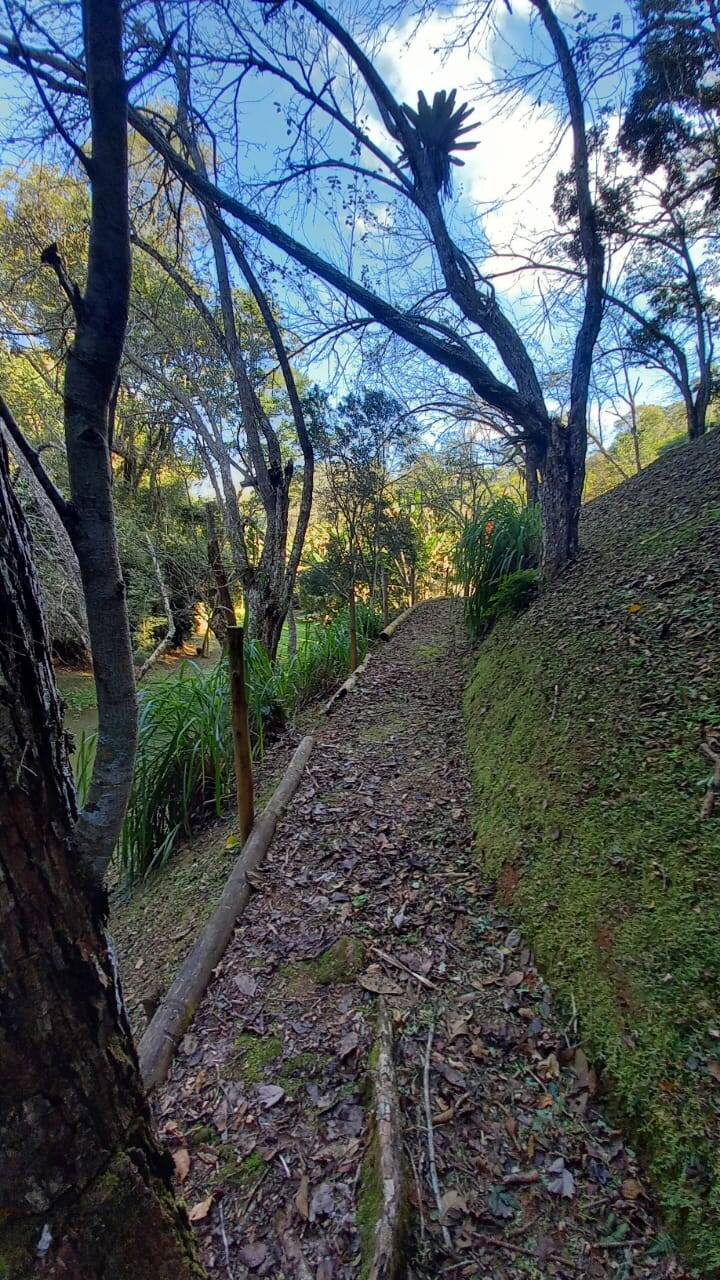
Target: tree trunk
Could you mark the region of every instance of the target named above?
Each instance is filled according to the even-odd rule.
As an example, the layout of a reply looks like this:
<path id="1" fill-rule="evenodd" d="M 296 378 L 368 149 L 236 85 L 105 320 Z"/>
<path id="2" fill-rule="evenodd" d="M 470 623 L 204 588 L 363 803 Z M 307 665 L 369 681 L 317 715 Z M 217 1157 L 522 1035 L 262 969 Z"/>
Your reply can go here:
<path id="1" fill-rule="evenodd" d="M 286 612 L 286 608 L 276 598 L 274 592 L 259 581 L 246 591 L 246 623 L 249 635 L 261 643 L 272 661 L 276 658 Z"/>
<path id="2" fill-rule="evenodd" d="M 525 460 L 524 471 L 526 490 L 526 497 L 528 505 L 535 505 L 539 500 L 539 493 L 540 485 L 538 471 L 538 465 L 535 451 L 532 445 L 528 444 L 525 448 Z"/>
<path id="3" fill-rule="evenodd" d="M 216 589 L 216 605 L 213 617 L 213 626 L 222 648 L 226 648 L 228 627 L 235 625 L 235 616 L 226 573 L 219 544 L 213 506 L 208 503 L 205 508 L 206 530 L 208 549 L 208 559 Z"/>
<path id="4" fill-rule="evenodd" d="M 576 557 L 578 545 L 578 532 L 582 485 L 582 479 L 575 474 L 570 453 L 569 431 L 554 419 L 550 427 L 548 444 L 543 462 L 540 502 L 542 517 L 542 543 L 541 568 L 543 579 L 548 583 Z"/>
<path id="5" fill-rule="evenodd" d="M 292 597 L 288 607 L 287 615 L 288 635 L 288 657 L 291 659 L 295 657 L 297 652 L 297 629 Z"/>
<path id="6" fill-rule="evenodd" d="M 74 299 L 75 336 L 67 355 L 63 396 L 65 436 L 74 520 L 73 539 L 83 584 L 96 685 L 99 723 L 96 752 L 88 795 L 77 824 L 76 837 L 80 854 L 91 861 L 96 878 L 101 881 L 121 830 L 132 781 L 137 739 L 137 698 L 124 583 L 118 551 L 112 499 L 109 445 L 111 421 L 129 306 L 130 274 L 127 137 L 127 94 L 122 45 L 122 16 L 120 0 L 85 0 L 82 6 L 92 150 L 90 167 L 91 215 L 87 271 L 84 296 Z M 57 272 L 59 259 L 55 245 L 42 256 Z"/>
<path id="7" fill-rule="evenodd" d="M 358 663 L 357 634 L 356 619 L 356 606 L 355 589 L 353 584 L 350 589 L 348 607 L 349 641 L 349 668 L 351 673 L 356 670 Z"/>
<path id="8" fill-rule="evenodd" d="M 409 576 L 410 580 L 410 603 L 411 607 L 415 605 L 416 601 L 416 568 L 414 564 L 410 566 Z"/>
<path id="9" fill-rule="evenodd" d="M 3 1273 L 18 1280 L 37 1275 L 67 1280 L 105 1280 L 132 1276 L 134 1280 L 188 1280 L 201 1277 L 187 1220 L 171 1193 L 171 1162 L 155 1142 L 105 927 L 105 892 L 82 871 L 74 836 L 76 809 L 66 744 L 25 520 L 9 488 L 6 455 L 0 445 L 0 611 L 12 631 L 13 643 L 0 646 L 0 953 L 3 987 L 0 1008 L 0 1150 L 0 1256 Z"/>
<path id="10" fill-rule="evenodd" d="M 381 584 L 382 606 L 382 613 L 383 627 L 387 626 L 389 621 L 388 598 L 388 594 L 387 573 L 384 564 L 381 568 Z"/>

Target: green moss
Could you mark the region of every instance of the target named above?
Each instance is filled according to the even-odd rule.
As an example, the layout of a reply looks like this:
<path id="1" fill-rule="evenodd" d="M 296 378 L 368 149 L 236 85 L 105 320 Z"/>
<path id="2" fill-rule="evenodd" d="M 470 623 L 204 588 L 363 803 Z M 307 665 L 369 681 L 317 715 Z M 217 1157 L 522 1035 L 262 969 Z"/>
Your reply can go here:
<path id="1" fill-rule="evenodd" d="M 6 1211 L 0 1211 L 0 1280 L 23 1280 L 24 1276 L 29 1276 L 34 1268 L 36 1244 L 42 1229 L 42 1220 L 17 1219 Z"/>
<path id="2" fill-rule="evenodd" d="M 382 722 L 366 727 L 357 734 L 358 740 L 365 743 L 382 743 L 389 740 L 403 728 L 404 722 L 401 717 L 392 717 Z"/>
<path id="3" fill-rule="evenodd" d="M 187 1137 L 192 1146 L 207 1145 L 215 1145 L 220 1141 L 220 1137 L 216 1127 L 209 1125 L 196 1125 L 189 1131 Z"/>
<path id="4" fill-rule="evenodd" d="M 219 1164 L 213 1179 L 213 1187 L 233 1187 L 239 1190 L 249 1189 L 255 1183 L 265 1167 L 266 1162 L 264 1157 L 258 1152 L 253 1152 L 239 1161 L 236 1152 L 229 1144 L 224 1144 L 223 1149 L 224 1157 Z"/>
<path id="5" fill-rule="evenodd" d="M 365 961 L 363 946 L 359 939 L 351 936 L 342 936 L 330 948 L 315 959 L 287 965 L 278 970 L 276 981 L 279 989 L 298 994 L 310 992 L 314 987 L 347 984 L 353 981 L 364 965 Z"/>
<path id="6" fill-rule="evenodd" d="M 435 643 L 421 643 L 414 646 L 412 651 L 415 656 L 422 661 L 434 662 L 444 655 L 446 651 L 442 645 Z"/>
<path id="7" fill-rule="evenodd" d="M 281 1038 L 275 1035 L 260 1037 L 247 1033 L 243 1033 L 234 1041 L 235 1055 L 234 1061 L 240 1076 L 248 1083 L 261 1083 L 265 1077 L 266 1068 L 281 1056 L 283 1044 Z"/>
<path id="8" fill-rule="evenodd" d="M 477 851 L 523 930 L 561 1003 L 577 1006 L 584 1046 L 603 1068 L 602 1080 L 612 1106 L 642 1152 L 668 1224 L 696 1267 L 710 1274 L 720 1266 L 720 1088 L 710 1067 L 720 1056 L 711 1032 L 720 1027 L 720 822 L 703 823 L 698 815 L 709 772 L 696 749 L 700 722 L 718 723 L 716 675 L 720 658 L 720 629 L 710 586 L 704 592 L 713 512 L 700 510 L 693 523 L 695 542 L 683 542 L 683 575 L 668 572 L 662 559 L 673 539 L 665 530 L 663 505 L 644 511 L 649 528 L 637 551 L 643 561 L 656 531 L 652 574 L 626 582 L 624 575 L 632 565 L 632 545 L 624 550 L 623 578 L 603 543 L 604 528 L 621 524 L 605 498 L 607 517 L 586 542 L 592 570 L 572 574 L 521 620 L 502 623 L 481 648 L 464 704 L 474 785 Z M 628 603 L 637 600 L 642 609 L 629 616 Z M 671 588 L 655 589 L 665 578 L 675 578 Z"/>
<path id="9" fill-rule="evenodd" d="M 367 1280 L 373 1260 L 375 1231 L 382 1212 L 382 1186 L 377 1138 L 374 1133 L 362 1163 L 356 1209 L 356 1222 L 360 1245 L 361 1261 L 359 1280 Z"/>
<path id="10" fill-rule="evenodd" d="M 282 1062 L 276 1081 L 285 1091 L 286 1095 L 291 1098 L 295 1097 L 306 1083 L 316 1081 L 321 1075 L 328 1060 L 326 1055 L 308 1049 Z"/>

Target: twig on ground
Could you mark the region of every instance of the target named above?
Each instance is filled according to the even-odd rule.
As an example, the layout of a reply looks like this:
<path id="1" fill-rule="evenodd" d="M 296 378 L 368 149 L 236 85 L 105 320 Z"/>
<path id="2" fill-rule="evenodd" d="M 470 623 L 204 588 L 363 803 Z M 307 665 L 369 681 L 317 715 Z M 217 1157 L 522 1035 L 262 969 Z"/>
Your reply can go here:
<path id="1" fill-rule="evenodd" d="M 550 721 L 553 722 L 556 717 L 559 703 L 560 687 L 558 682 L 554 686 L 554 694 L 552 707 L 550 715 Z"/>
<path id="2" fill-rule="evenodd" d="M 402 970 L 414 978 L 424 986 L 429 989 L 437 989 L 435 984 L 420 974 L 410 968 L 398 959 L 384 951 L 376 947 L 370 947 L 369 950 L 390 965 Z"/>
<path id="3" fill-rule="evenodd" d="M 230 1257 L 229 1246 L 225 1226 L 224 1213 L 222 1200 L 218 1200 L 218 1212 L 221 1235 L 229 1280 L 234 1280 Z"/>
<path id="4" fill-rule="evenodd" d="M 434 1136 L 432 1117 L 430 1090 L 430 1063 L 434 1033 L 434 1021 L 429 1028 L 424 1066 L 423 1081 L 430 1179 L 439 1216 L 443 1240 L 447 1248 L 451 1248 L 451 1240 L 448 1228 L 442 1223 L 443 1215 L 442 1199 L 438 1179 L 435 1155 Z"/>
<path id="5" fill-rule="evenodd" d="M 406 1151 L 412 1170 L 416 1188 L 417 1198 L 417 1204 L 420 1222 L 420 1238 L 422 1242 L 425 1237 L 425 1219 L 423 1207 L 423 1200 L 422 1189 L 417 1168 L 410 1147 L 406 1145 Z"/>
<path id="6" fill-rule="evenodd" d="M 713 814 L 720 791 L 720 729 L 704 727 L 703 732 L 703 739 L 700 746 L 700 750 L 703 755 L 713 766 L 713 775 L 704 797 L 701 812 L 701 819 L 709 819 Z"/>
<path id="7" fill-rule="evenodd" d="M 242 1203 L 244 1213 L 248 1212 L 262 1184 L 270 1171 L 270 1165 L 266 1164 L 265 1168 L 260 1175 L 248 1195 Z"/>
<path id="8" fill-rule="evenodd" d="M 486 1233 L 473 1233 L 473 1241 L 509 1252 L 518 1256 L 523 1256 L 531 1259 L 537 1263 L 537 1254 L 532 1250 Z M 558 1253 L 553 1252 L 545 1255 L 546 1259 L 554 1261 L 570 1269 L 576 1270 L 580 1264 Z"/>

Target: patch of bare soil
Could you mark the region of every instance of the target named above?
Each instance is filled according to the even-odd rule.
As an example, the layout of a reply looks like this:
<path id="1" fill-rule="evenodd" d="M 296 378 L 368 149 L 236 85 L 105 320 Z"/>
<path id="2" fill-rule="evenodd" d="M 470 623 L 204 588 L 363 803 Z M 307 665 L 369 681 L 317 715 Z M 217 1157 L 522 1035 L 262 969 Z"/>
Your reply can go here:
<path id="1" fill-rule="evenodd" d="M 569 1025 L 562 1025 L 531 954 L 478 873 L 473 846 L 460 712 L 468 645 L 458 604 L 435 600 L 419 607 L 387 647 L 376 651 L 358 687 L 319 729 L 317 744 L 294 805 L 279 827 L 258 888 L 156 1101 L 159 1128 L 169 1144 L 210 1275 L 232 1280 L 261 1276 L 290 1280 L 343 1280 L 363 1275 L 362 1239 L 372 1232 L 377 1195 L 362 1168 L 370 1130 L 367 1079 L 378 991 L 393 1012 L 408 1180 L 407 1275 L 415 1280 L 574 1276 L 679 1278 L 687 1274 L 668 1249 L 637 1163 L 598 1102 L 596 1077 Z M 430 1123 L 423 1099 L 424 1062 L 429 1053 Z M 428 1151 L 433 1135 L 438 1185 L 434 1191 Z"/>

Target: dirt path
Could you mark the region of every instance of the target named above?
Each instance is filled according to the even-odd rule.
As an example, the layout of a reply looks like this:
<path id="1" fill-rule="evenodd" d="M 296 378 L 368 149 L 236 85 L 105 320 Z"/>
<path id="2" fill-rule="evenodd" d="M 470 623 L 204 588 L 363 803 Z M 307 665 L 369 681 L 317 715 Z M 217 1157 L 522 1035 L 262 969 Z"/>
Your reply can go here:
<path id="1" fill-rule="evenodd" d="M 680 1277 L 686 1275 L 667 1247 L 631 1153 L 594 1099 L 595 1080 L 570 1026 L 562 1025 L 523 941 L 499 909 L 473 858 L 460 705 L 468 652 L 461 615 L 449 602 L 430 602 L 420 608 L 371 662 L 359 688 L 321 728 L 306 779 L 275 838 L 261 883 L 157 1101 L 160 1127 L 172 1150 L 210 1274 L 235 1280 L 254 1275 L 293 1280 L 341 1280 L 362 1275 L 360 1221 L 372 1226 L 373 1202 L 360 1174 L 368 1127 L 366 1076 L 376 997 L 364 985 L 383 988 L 394 1012 L 411 1203 L 406 1273 L 417 1280 L 498 1277 Z M 430 1034 L 433 1127 L 444 1216 L 440 1223 L 431 1186 L 421 1078 Z M 388 962 L 379 951 L 424 977 L 429 987 Z"/>

